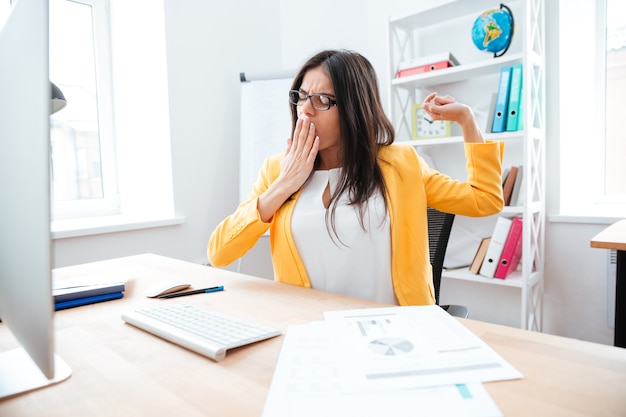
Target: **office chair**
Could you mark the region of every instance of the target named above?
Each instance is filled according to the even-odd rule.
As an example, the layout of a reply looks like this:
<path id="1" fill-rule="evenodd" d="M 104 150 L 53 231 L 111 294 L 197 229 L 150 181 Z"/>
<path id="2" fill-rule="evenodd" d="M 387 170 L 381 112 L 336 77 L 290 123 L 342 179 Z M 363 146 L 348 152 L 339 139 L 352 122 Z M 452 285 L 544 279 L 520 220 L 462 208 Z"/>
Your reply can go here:
<path id="1" fill-rule="evenodd" d="M 444 259 L 455 215 L 449 213 L 445 213 L 429 207 L 427 208 L 428 228 L 428 235 L 430 255 L 430 260 L 432 268 L 436 302 L 438 306 L 440 300 L 439 296 Z M 460 305 L 445 305 L 439 306 L 453 316 L 467 318 L 468 316 L 468 307 Z"/>

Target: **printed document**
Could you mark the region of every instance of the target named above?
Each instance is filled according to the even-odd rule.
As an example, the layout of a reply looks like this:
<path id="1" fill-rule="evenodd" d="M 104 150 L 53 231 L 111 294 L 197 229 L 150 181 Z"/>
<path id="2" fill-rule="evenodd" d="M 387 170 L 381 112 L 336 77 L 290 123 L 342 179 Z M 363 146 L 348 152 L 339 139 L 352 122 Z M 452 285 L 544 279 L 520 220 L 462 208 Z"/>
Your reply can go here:
<path id="1" fill-rule="evenodd" d="M 321 416 L 332 417 L 356 416 L 365 417 L 378 417 L 384 415 L 399 417 L 422 415 L 437 417 L 450 416 L 461 417 L 465 416 L 498 417 L 502 414 L 481 383 L 455 384 L 407 389 L 383 390 L 372 392 L 345 392 L 342 388 L 338 358 L 334 353 L 334 345 L 329 327 L 327 322 L 315 322 L 310 324 L 290 326 L 286 335 L 263 412 L 263 417 L 317 417 Z"/>
<path id="2" fill-rule="evenodd" d="M 346 392 L 380 391 L 444 385 L 478 383 L 522 378 L 522 374 L 513 367 L 478 337 L 438 306 L 408 306 L 327 312 L 325 317 L 332 346 L 333 354 L 336 358 L 342 389 Z"/>

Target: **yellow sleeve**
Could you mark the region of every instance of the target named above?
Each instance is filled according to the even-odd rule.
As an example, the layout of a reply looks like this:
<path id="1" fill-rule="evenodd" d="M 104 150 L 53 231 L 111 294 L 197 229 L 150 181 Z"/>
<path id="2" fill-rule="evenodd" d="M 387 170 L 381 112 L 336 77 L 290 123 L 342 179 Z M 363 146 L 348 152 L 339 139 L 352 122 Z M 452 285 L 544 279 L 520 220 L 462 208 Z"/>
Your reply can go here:
<path id="1" fill-rule="evenodd" d="M 208 244 L 207 256 L 211 264 L 218 267 L 225 266 L 238 259 L 254 246 L 261 235 L 265 233 L 269 227 L 269 223 L 262 222 L 257 211 L 257 198 L 253 198 L 241 204 L 234 213 L 225 218 L 216 228 L 211 235 Z"/>
<path id="2" fill-rule="evenodd" d="M 211 264 L 219 267 L 228 265 L 238 259 L 254 246 L 258 240 L 270 227 L 270 223 L 266 223 L 261 220 L 257 208 L 258 196 L 265 192 L 280 170 L 280 156 L 274 156 L 265 160 L 261 169 L 259 175 L 247 200 L 239 205 L 234 213 L 225 218 L 216 228 L 211 235 L 208 243 L 207 254 Z"/>
<path id="3" fill-rule="evenodd" d="M 429 206 L 442 211 L 473 217 L 485 216 L 499 213 L 504 205 L 502 190 L 502 162 L 504 143 L 500 142 L 489 141 L 485 143 L 466 143 L 465 148 L 467 180 L 463 181 L 452 179 L 445 175 L 432 170 L 422 170 L 424 179 Z"/>

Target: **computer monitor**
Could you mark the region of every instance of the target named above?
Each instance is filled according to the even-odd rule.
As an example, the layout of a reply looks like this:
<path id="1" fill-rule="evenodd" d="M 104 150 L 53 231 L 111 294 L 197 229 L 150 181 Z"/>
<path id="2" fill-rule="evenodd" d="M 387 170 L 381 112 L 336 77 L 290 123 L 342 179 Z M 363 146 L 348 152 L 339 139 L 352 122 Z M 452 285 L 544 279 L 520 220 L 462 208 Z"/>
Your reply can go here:
<path id="1" fill-rule="evenodd" d="M 51 288 L 52 249 L 50 231 L 50 163 L 49 120 L 51 91 L 48 66 L 48 0 L 16 0 L 9 10 L 9 15 L 0 26 L 0 194 L 2 201 L 0 205 L 0 326 L 7 326 L 17 342 L 17 348 L 7 351 L 0 351 L 0 399 L 65 380 L 72 372 L 54 352 L 53 303 Z"/>

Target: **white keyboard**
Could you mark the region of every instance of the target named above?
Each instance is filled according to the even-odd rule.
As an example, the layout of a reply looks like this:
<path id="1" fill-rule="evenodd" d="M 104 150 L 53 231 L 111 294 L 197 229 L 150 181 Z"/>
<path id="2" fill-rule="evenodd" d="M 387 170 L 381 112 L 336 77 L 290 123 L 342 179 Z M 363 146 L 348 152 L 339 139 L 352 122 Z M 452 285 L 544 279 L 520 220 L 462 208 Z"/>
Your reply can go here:
<path id="1" fill-rule="evenodd" d="M 165 306 L 136 309 L 122 314 L 122 319 L 126 322 L 162 338 L 208 357 L 216 361 L 224 359 L 227 350 L 267 339 L 281 334 L 280 330 L 267 327 L 259 324 L 214 312 L 198 306 L 179 304 L 173 304 Z"/>

